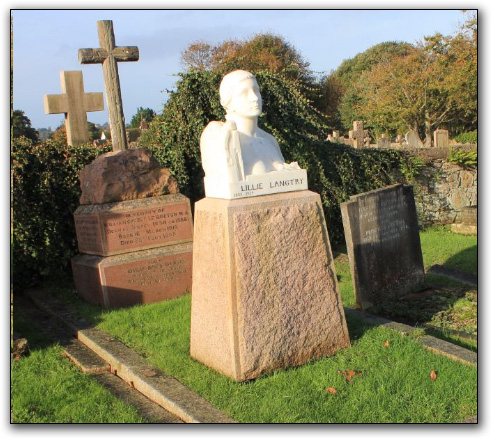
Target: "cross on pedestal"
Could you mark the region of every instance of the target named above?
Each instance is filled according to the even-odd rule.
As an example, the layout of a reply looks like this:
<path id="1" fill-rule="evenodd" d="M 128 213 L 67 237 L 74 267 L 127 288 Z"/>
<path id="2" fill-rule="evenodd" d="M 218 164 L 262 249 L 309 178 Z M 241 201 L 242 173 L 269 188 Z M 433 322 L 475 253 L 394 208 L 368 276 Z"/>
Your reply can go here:
<path id="1" fill-rule="evenodd" d="M 97 21 L 100 48 L 94 49 L 79 49 L 79 62 L 82 64 L 102 64 L 111 131 L 113 151 L 118 151 L 126 149 L 127 143 L 125 128 L 125 124 L 118 71 L 117 62 L 134 61 L 138 61 L 139 57 L 139 52 L 138 47 L 134 46 L 119 47 L 115 45 L 115 39 L 113 29 L 113 24 L 111 20 Z"/>
<path id="2" fill-rule="evenodd" d="M 89 142 L 90 139 L 87 124 L 87 117 L 86 112 L 99 111 L 104 110 L 103 93 L 84 93 L 83 76 L 81 71 L 60 71 L 62 94 L 58 95 L 44 95 L 44 104 L 46 114 L 56 114 L 65 113 L 65 123 L 68 145 L 77 145 Z"/>
<path id="3" fill-rule="evenodd" d="M 363 148 L 365 140 L 366 134 L 364 131 L 363 122 L 361 121 L 354 121 L 353 124 L 353 133 L 352 131 L 353 146 L 356 148 Z"/>

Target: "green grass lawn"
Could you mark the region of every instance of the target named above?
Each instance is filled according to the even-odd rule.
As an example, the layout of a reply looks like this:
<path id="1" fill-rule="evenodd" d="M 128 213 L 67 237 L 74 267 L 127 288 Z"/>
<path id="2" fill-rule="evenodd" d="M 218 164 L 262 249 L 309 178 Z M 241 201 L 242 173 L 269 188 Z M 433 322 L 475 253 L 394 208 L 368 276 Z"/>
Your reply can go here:
<path id="1" fill-rule="evenodd" d="M 477 274 L 478 270 L 478 257 L 477 236 L 469 235 L 461 235 L 450 231 L 450 226 L 442 226 L 440 227 L 434 227 L 423 230 L 420 234 L 424 264 L 426 268 L 436 264 L 443 265 L 446 267 L 470 273 Z"/>
<path id="2" fill-rule="evenodd" d="M 476 341 L 464 340 L 452 335 L 449 331 L 459 331 L 477 335 L 477 289 L 433 274 L 426 274 L 426 284 L 438 286 L 438 293 L 426 298 L 405 302 L 395 301 L 377 305 L 368 311 L 392 318 L 404 319 L 422 325 L 429 324 L 442 329 L 440 336 L 470 348 L 476 350 Z M 450 226 L 428 228 L 420 233 L 422 250 L 425 270 L 436 264 L 465 272 L 476 274 L 478 268 L 477 237 L 456 234 L 450 231 Z M 345 306 L 354 307 L 355 301 L 348 256 L 342 253 L 335 258 L 336 270 L 343 302 Z"/>
<path id="3" fill-rule="evenodd" d="M 334 356 L 322 359 L 300 367 L 281 370 L 247 383 L 237 383 L 215 372 L 189 357 L 189 335 L 191 296 L 187 295 L 180 298 L 155 304 L 103 312 L 85 305 L 81 308 L 87 319 L 98 322 L 97 326 L 113 335 L 142 355 L 150 362 L 175 377 L 240 422 L 265 423 L 315 423 L 444 422 L 456 422 L 476 413 L 476 368 L 463 365 L 427 351 L 411 337 L 406 338 L 386 328 L 372 327 L 352 317 L 347 319 L 351 338 L 351 348 L 340 351 Z M 345 380 L 344 370 L 354 370 L 356 374 L 349 383 Z M 437 370 L 438 378 L 435 382 L 428 377 L 431 370 Z M 335 394 L 326 391 L 331 387 L 337 390 Z M 389 340 L 389 346 L 385 347 L 385 340 Z"/>
<path id="4" fill-rule="evenodd" d="M 189 357 L 189 339 L 191 296 L 187 295 L 170 301 L 124 309 L 107 311 L 83 302 L 66 289 L 59 289 L 52 293 L 63 298 L 96 326 L 111 334 L 143 356 L 151 363 L 181 381 L 239 422 L 264 423 L 444 423 L 458 422 L 477 413 L 477 371 L 475 367 L 464 365 L 426 351 L 413 337 L 404 337 L 389 329 L 370 326 L 352 315 L 347 318 L 352 347 L 340 351 L 335 355 L 298 367 L 278 371 L 249 382 L 237 383 L 215 372 Z M 50 380 L 51 370 L 62 367 L 48 357 L 52 354 L 60 361 L 56 350 L 49 353 L 40 353 L 37 361 L 22 359 L 14 368 L 15 383 L 18 388 L 28 388 L 30 382 L 24 377 L 29 373 L 20 369 L 25 363 L 26 369 L 44 367 L 43 371 L 36 373 L 40 387 L 59 387 L 64 399 L 72 392 L 61 388 L 74 386 L 69 378 L 60 385 Z M 344 306 L 353 306 L 353 293 L 348 262 L 337 258 L 336 266 Z M 19 414 L 29 413 L 29 404 L 23 401 L 20 390 L 12 395 Z M 50 404 L 61 406 L 55 398 L 45 398 L 40 391 L 38 405 L 48 412 Z M 52 414 L 58 422 L 82 422 L 65 420 L 72 419 L 60 410 Z M 129 415 L 122 415 L 118 422 L 131 422 Z M 347 381 L 344 371 L 353 371 L 354 375 Z M 428 377 L 432 370 L 437 372 L 437 379 L 433 380 Z M 63 363 L 73 373 L 77 373 L 70 364 Z M 103 407 L 100 414 L 110 416 Z M 438 257 L 432 256 L 430 264 Z M 424 254 L 427 247 L 423 240 Z"/>
<path id="5" fill-rule="evenodd" d="M 135 409 L 119 400 L 89 375 L 82 374 L 68 359 L 62 356 L 63 350 L 58 344 L 53 344 L 30 322 L 24 320 L 16 314 L 15 319 L 15 328 L 28 338 L 30 349 L 30 355 L 22 357 L 12 363 L 11 378 L 11 407 L 14 423 L 138 423 L 145 422 L 138 414 Z"/>

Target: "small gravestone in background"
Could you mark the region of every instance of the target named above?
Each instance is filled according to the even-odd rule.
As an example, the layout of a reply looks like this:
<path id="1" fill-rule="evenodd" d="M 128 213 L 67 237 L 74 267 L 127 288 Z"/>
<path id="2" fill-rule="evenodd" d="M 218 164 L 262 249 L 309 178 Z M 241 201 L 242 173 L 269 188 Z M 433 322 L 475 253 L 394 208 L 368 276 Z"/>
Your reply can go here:
<path id="1" fill-rule="evenodd" d="M 413 130 L 411 130 L 406 133 L 405 138 L 406 144 L 407 142 L 408 147 L 413 148 L 423 148 L 424 146 L 423 142 L 420 140 L 419 135 Z"/>
<path id="2" fill-rule="evenodd" d="M 378 148 L 391 148 L 391 141 L 387 138 L 385 134 L 383 134 L 380 139 L 379 139 L 377 144 L 378 146 Z"/>
<path id="3" fill-rule="evenodd" d="M 352 196 L 349 201 L 341 204 L 342 217 L 355 294 L 356 306 L 364 310 L 386 301 L 398 299 L 421 288 L 424 281 L 424 270 L 416 210 L 412 187 L 399 184 Z"/>
<path id="4" fill-rule="evenodd" d="M 365 144 L 365 140 L 367 136 L 368 133 L 364 130 L 363 122 L 361 121 L 353 121 L 353 131 L 351 131 L 352 135 L 353 143 L 354 148 L 363 148 Z"/>
<path id="5" fill-rule="evenodd" d="M 397 147 L 401 147 L 404 141 L 404 139 L 402 135 L 400 134 L 399 133 L 396 137 L 396 139 L 395 144 L 396 142 Z"/>
<path id="6" fill-rule="evenodd" d="M 434 131 L 434 147 L 441 148 L 448 148 L 449 146 L 449 134 L 448 130 L 438 130 Z"/>
<path id="7" fill-rule="evenodd" d="M 466 206 L 461 209 L 461 223 L 457 223 L 451 224 L 451 230 L 456 233 L 468 235 L 477 235 L 478 229 L 478 205 L 472 206 Z"/>
<path id="8" fill-rule="evenodd" d="M 86 112 L 100 111 L 104 110 L 103 93 L 84 93 L 83 76 L 81 71 L 62 71 L 60 74 L 62 94 L 58 95 L 44 95 L 44 105 L 46 114 L 65 114 L 65 124 L 67 139 L 67 144 L 73 146 L 83 144 L 89 142 L 90 138 L 87 125 L 87 117 Z"/>

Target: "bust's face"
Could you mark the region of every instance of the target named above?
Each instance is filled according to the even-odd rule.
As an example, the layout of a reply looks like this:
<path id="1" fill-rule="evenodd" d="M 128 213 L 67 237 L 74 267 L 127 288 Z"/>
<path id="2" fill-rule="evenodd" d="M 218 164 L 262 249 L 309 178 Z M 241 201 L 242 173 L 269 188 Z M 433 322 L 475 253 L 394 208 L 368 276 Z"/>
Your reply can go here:
<path id="1" fill-rule="evenodd" d="M 234 86 L 231 100 L 228 106 L 228 112 L 234 113 L 243 117 L 256 117 L 260 115 L 262 111 L 262 101 L 258 85 L 254 78 L 246 78 Z"/>

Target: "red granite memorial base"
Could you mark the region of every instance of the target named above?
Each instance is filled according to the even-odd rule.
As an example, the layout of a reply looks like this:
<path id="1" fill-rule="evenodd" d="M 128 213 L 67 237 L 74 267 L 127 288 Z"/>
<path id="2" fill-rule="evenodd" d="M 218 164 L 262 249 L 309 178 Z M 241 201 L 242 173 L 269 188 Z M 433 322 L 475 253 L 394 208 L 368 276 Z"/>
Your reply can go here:
<path id="1" fill-rule="evenodd" d="M 118 308 L 141 304 L 152 303 L 178 297 L 191 291 L 192 271 L 192 242 L 185 243 L 141 251 L 106 257 L 82 254 L 75 256 L 72 260 L 72 266 L 75 284 L 77 290 L 80 296 L 88 302 L 100 305 L 105 308 Z"/>
<path id="2" fill-rule="evenodd" d="M 95 205 L 84 205 L 79 207 L 74 214 L 75 225 L 79 252 L 94 255 L 107 256 L 159 247 L 193 240 L 193 229 L 189 199 L 181 194 L 163 196 Z"/>

